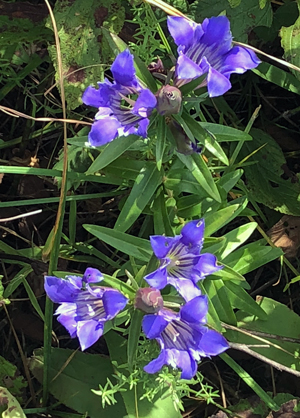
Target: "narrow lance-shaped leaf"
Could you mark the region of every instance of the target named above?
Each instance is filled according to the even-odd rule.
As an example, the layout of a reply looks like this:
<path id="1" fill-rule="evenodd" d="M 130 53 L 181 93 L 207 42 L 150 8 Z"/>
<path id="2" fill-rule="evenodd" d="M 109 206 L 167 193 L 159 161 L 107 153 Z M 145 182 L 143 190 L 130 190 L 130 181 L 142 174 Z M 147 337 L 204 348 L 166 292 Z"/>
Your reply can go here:
<path id="1" fill-rule="evenodd" d="M 178 157 L 187 167 L 203 189 L 205 190 L 208 195 L 218 202 L 221 202 L 221 198 L 218 190 L 211 173 L 200 155 L 194 153 L 193 155 L 187 155 L 178 154 Z"/>
<path id="2" fill-rule="evenodd" d="M 88 225 L 86 224 L 82 226 L 90 233 L 114 248 L 124 253 L 132 256 L 140 260 L 148 262 L 152 254 L 152 250 L 151 246 L 150 241 L 127 234 L 123 232 L 118 231 L 108 228 L 96 225 Z"/>
<path id="3" fill-rule="evenodd" d="M 142 169 L 136 179 L 133 187 L 129 196 L 126 201 L 116 222 L 114 229 L 121 232 L 124 232 L 130 228 L 142 212 L 152 197 L 155 191 L 162 181 L 162 173 L 158 171 L 156 165 L 150 164 L 146 164 Z"/>
<path id="4" fill-rule="evenodd" d="M 86 173 L 86 175 L 90 175 L 102 169 L 114 161 L 126 151 L 139 137 L 135 135 L 129 135 L 126 137 L 123 136 L 115 138 L 112 142 L 108 143 L 106 147 L 101 152 L 94 161 L 89 168 Z"/>

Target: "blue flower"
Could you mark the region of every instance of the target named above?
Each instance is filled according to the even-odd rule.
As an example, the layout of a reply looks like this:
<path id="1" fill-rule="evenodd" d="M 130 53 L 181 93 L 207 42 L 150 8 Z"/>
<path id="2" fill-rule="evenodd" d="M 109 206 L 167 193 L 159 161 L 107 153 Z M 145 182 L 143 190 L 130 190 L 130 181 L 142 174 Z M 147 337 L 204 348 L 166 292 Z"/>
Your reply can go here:
<path id="1" fill-rule="evenodd" d="M 102 274 L 96 269 L 88 268 L 85 272 L 83 277 L 73 276 L 69 276 L 65 279 L 61 279 L 53 276 L 46 276 L 44 287 L 49 298 L 55 303 L 61 303 L 55 313 L 58 317 L 58 321 L 67 329 L 70 334 L 71 338 L 78 337 L 82 351 L 86 349 L 92 345 L 102 336 L 105 322 L 115 317 L 126 305 L 128 301 L 126 297 L 117 290 L 104 287 L 90 287 L 89 283 L 98 283 L 103 280 Z"/>
<path id="2" fill-rule="evenodd" d="M 178 48 L 178 58 L 175 70 L 175 85 L 178 87 L 186 83 L 207 73 L 207 77 L 205 81 L 202 85 L 207 85 L 209 96 L 214 97 L 222 95 L 231 88 L 231 84 L 229 80 L 231 73 L 237 73 L 241 74 L 250 69 L 255 68 L 260 62 L 254 52 L 250 49 L 239 46 L 232 47 L 232 37 L 230 29 L 230 23 L 226 16 L 213 17 L 209 19 L 205 19 L 202 24 L 197 24 L 184 18 L 183 17 L 168 17 L 168 28 Z"/>
<path id="3" fill-rule="evenodd" d="M 158 313 L 144 316 L 142 324 L 143 331 L 148 339 L 157 339 L 161 349 L 161 352 L 158 357 L 146 365 L 143 369 L 148 373 L 157 373 L 165 364 L 182 370 L 181 378 L 186 379 L 190 379 L 197 373 L 197 362 L 203 357 L 215 356 L 225 351 L 229 346 L 225 338 L 219 333 L 204 326 L 208 309 L 207 296 L 198 296 L 193 299 L 182 306 L 180 312 L 176 313 L 166 308 L 162 308 Z"/>
<path id="4" fill-rule="evenodd" d="M 218 266 L 216 257 L 212 254 L 208 253 L 200 254 L 203 245 L 204 235 L 204 219 L 189 222 L 182 228 L 181 235 L 175 237 L 155 236 L 150 237 L 152 248 L 156 257 L 161 260 L 159 268 L 145 277 L 145 279 L 150 286 L 158 289 L 162 289 L 168 284 L 174 286 L 184 299 L 188 301 L 201 294 L 200 289 L 195 285 L 198 281 L 215 272 L 223 268 L 223 266 Z"/>
<path id="5" fill-rule="evenodd" d="M 118 136 L 126 136 L 130 134 L 135 134 L 146 138 L 149 122 L 148 118 L 156 105 L 156 99 L 153 93 L 149 89 L 143 88 L 137 79 L 135 73 L 133 57 L 127 49 L 117 56 L 111 68 L 114 79 L 113 83 L 106 79 L 103 83 L 98 83 L 100 89 L 96 89 L 90 86 L 85 90 L 82 99 L 86 105 L 97 107 L 98 111 L 88 137 L 90 146 L 101 146 L 113 140 Z M 136 101 L 129 97 L 131 95 L 137 96 Z"/>

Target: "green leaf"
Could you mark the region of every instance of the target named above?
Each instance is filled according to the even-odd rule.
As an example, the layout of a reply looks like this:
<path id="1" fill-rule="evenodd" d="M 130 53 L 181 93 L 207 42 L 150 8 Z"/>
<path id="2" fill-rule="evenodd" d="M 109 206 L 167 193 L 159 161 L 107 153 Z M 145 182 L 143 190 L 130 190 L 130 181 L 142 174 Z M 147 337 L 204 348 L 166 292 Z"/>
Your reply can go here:
<path id="1" fill-rule="evenodd" d="M 251 141 L 252 137 L 247 133 L 243 131 L 230 127 L 218 124 L 206 122 L 199 122 L 200 126 L 205 129 L 212 134 L 216 138 L 218 142 L 247 141 Z"/>
<path id="2" fill-rule="evenodd" d="M 229 232 L 222 237 L 225 239 L 225 243 L 221 250 L 218 253 L 218 257 L 221 261 L 228 255 L 234 251 L 248 239 L 257 227 L 257 222 L 250 222 L 239 227 Z"/>
<path id="3" fill-rule="evenodd" d="M 207 72 L 199 77 L 187 83 L 180 87 L 180 91 L 181 91 L 183 97 L 189 93 L 194 90 L 204 81 L 207 76 Z"/>
<path id="4" fill-rule="evenodd" d="M 258 317 L 259 319 L 264 320 L 268 319 L 267 313 L 263 310 L 261 306 L 257 304 L 247 292 L 241 286 L 236 284 L 231 281 L 226 281 L 225 283 L 228 297 L 231 305 L 234 308 L 236 308 L 248 313 L 252 314 Z"/>
<path id="5" fill-rule="evenodd" d="M 71 172 L 83 173 L 87 170 L 90 165 L 91 161 L 91 150 L 86 147 L 79 147 L 75 145 L 68 145 L 68 173 Z M 60 150 L 58 162 L 54 165 L 53 170 L 63 170 L 64 158 L 64 154 L 63 149 Z M 67 183 L 67 187 L 68 191 L 72 187 L 76 189 L 80 184 L 79 180 L 68 176 Z M 58 186 L 61 187 L 61 177 L 57 178 Z"/>
<path id="6" fill-rule="evenodd" d="M 277 85 L 285 89 L 294 93 L 300 94 L 300 81 L 296 77 L 296 76 L 286 71 L 271 64 L 265 62 L 260 64 L 257 68 L 253 69 L 252 71 L 264 79 Z"/>
<path id="7" fill-rule="evenodd" d="M 205 223 L 205 237 L 207 237 L 211 235 L 217 231 L 222 227 L 228 223 L 234 213 L 240 208 L 240 204 L 234 204 L 232 205 L 227 207 L 219 210 L 219 211 L 212 213 L 208 212 L 210 213 L 204 215 Z"/>
<path id="8" fill-rule="evenodd" d="M 300 67 L 300 38 L 299 34 L 300 30 L 300 18 L 299 16 L 294 24 L 288 27 L 283 27 L 280 32 L 281 40 L 281 45 L 284 50 L 284 56 L 285 60 L 299 67 Z M 291 70 L 298 79 L 300 79 L 300 72 L 295 70 Z M 298 3 L 298 9 L 299 7 L 299 1 Z"/>
<path id="9" fill-rule="evenodd" d="M 1 399 L 0 410 L 1 416 L 4 418 L 26 418 L 26 416 L 23 411 L 18 401 L 10 392 L 6 387 L 1 387 L 0 385 L 0 401 Z"/>
<path id="10" fill-rule="evenodd" d="M 218 316 L 219 320 L 232 325 L 236 325 L 236 318 L 234 313 L 233 308 L 228 298 L 227 291 L 222 279 L 215 280 L 211 280 L 207 279 L 208 280 L 204 280 L 203 285 L 205 292 L 208 296 L 210 301 L 214 308 Z"/>
<path id="11" fill-rule="evenodd" d="M 225 0 L 214 0 L 213 2 L 210 0 L 196 0 L 191 6 L 189 15 L 190 14 L 196 22 L 202 22 L 204 18 L 221 15 L 225 13 L 231 23 L 231 29 L 233 36 L 236 41 L 244 42 L 248 42 L 248 35 L 252 29 L 258 26 L 271 26 L 272 20 L 272 10 L 270 2 L 267 3 L 266 7 L 262 9 L 259 7 L 258 0 L 251 0 L 241 1 L 237 7 L 231 8 L 230 4 Z"/>
<path id="12" fill-rule="evenodd" d="M 85 175 L 90 175 L 95 173 L 95 172 L 99 171 L 111 163 L 123 154 L 139 137 L 135 135 L 129 135 L 126 137 L 122 136 L 116 138 L 105 147 L 103 151 L 97 157 L 88 169 Z"/>
<path id="13" fill-rule="evenodd" d="M 82 414 L 86 414 L 92 418 L 109 418 L 112 416 L 123 417 L 126 415 L 126 410 L 121 396 L 118 392 L 115 396 L 117 403 L 109 406 L 104 409 L 101 406 L 101 398 L 91 391 L 99 389 L 99 383 L 103 386 L 107 383 L 107 378 L 112 379 L 114 371 L 109 359 L 101 355 L 83 353 L 79 351 L 77 352 L 68 349 L 52 348 L 51 353 L 51 362 L 49 366 L 50 393 L 62 403 Z M 37 380 L 42 383 L 44 366 L 43 349 L 39 349 L 34 352 L 34 356 L 30 362 L 30 369 Z"/>
<path id="14" fill-rule="evenodd" d="M 126 201 L 116 222 L 114 228 L 117 231 L 124 232 L 130 228 L 142 212 L 152 197 L 155 192 L 157 188 L 162 182 L 162 173 L 157 170 L 157 166 L 152 164 L 146 164 L 142 169 L 136 179 L 133 187 L 129 196 Z"/>
<path id="15" fill-rule="evenodd" d="M 266 6 L 268 1 L 271 1 L 269 0 L 259 0 L 259 7 L 262 9 Z"/>
<path id="16" fill-rule="evenodd" d="M 43 321 L 45 320 L 44 315 L 40 307 L 36 297 L 32 289 L 28 283 L 25 277 L 23 277 L 23 284 L 25 288 L 31 303 L 34 308 L 40 317 Z"/>
<path id="17" fill-rule="evenodd" d="M 263 402 L 265 402 L 269 409 L 273 411 L 278 411 L 279 407 L 274 400 L 272 400 L 270 396 L 263 390 L 249 374 L 240 366 L 226 353 L 222 353 L 220 356 L 223 360 L 227 364 L 239 375 L 240 379 L 244 381 L 260 398 Z"/>
<path id="18" fill-rule="evenodd" d="M 298 340 L 299 339 L 300 317 L 285 305 L 266 297 L 257 297 L 257 304 L 267 313 L 267 320 L 262 320 L 254 316 L 250 316 L 240 311 L 237 313 L 238 323 L 238 327 L 247 329 L 251 335 L 251 330 Z M 273 344 L 268 347 L 255 347 L 254 345 L 261 345 L 263 342 L 252 337 L 233 330 L 230 334 L 231 340 L 242 344 L 252 344 L 251 349 L 274 361 L 292 369 L 300 371 L 300 351 L 298 342 L 292 342 L 277 338 L 263 337 L 267 344 L 269 341 Z"/>
<path id="19" fill-rule="evenodd" d="M 208 168 L 201 155 L 195 153 L 191 155 L 186 155 L 178 154 L 178 158 L 183 162 L 190 171 L 200 185 L 206 192 L 208 195 L 218 202 L 221 202 L 221 198 L 213 178 L 211 173 Z"/>
<path id="20" fill-rule="evenodd" d="M 164 152 L 166 147 L 166 125 L 165 118 L 161 117 L 158 120 L 157 132 L 156 153 L 156 158 L 157 168 L 160 172 L 161 168 L 163 159 Z"/>
<path id="21" fill-rule="evenodd" d="M 106 275 L 108 274 L 103 274 L 103 278 L 104 277 L 103 283 L 107 284 L 113 288 L 118 290 L 124 294 L 130 297 L 133 297 L 135 294 L 135 292 L 133 288 L 119 279 L 116 278 L 112 276 Z"/>
<path id="22" fill-rule="evenodd" d="M 208 151 L 226 165 L 230 165 L 227 157 L 220 145 L 218 143 L 215 136 L 209 131 L 203 128 L 202 124 L 194 119 L 185 112 L 184 112 L 182 116 L 183 120 L 185 121 L 195 138 L 206 147 Z"/>
<path id="23" fill-rule="evenodd" d="M 43 41 L 52 42 L 54 41 L 52 31 L 45 27 L 45 18 L 40 20 L 38 16 L 34 17 L 34 6 L 28 5 L 28 9 L 16 11 L 10 4 L 5 6 L 5 16 L 3 13 L 0 18 L 0 26 L 6 29 L 4 30 L 1 36 L 1 47 L 9 45 L 17 46 L 19 44 L 26 44 Z M 41 11 L 40 17 L 42 17 L 43 11 Z"/>
<path id="24" fill-rule="evenodd" d="M 275 259 L 279 257 L 283 254 L 282 250 L 279 248 L 275 248 L 265 245 L 267 241 L 263 240 L 264 239 L 254 242 L 242 247 L 230 254 L 221 261 L 231 267 L 238 272 L 243 275 L 266 264 Z"/>
<path id="25" fill-rule="evenodd" d="M 155 235 L 159 235 L 174 236 L 173 230 L 171 224 L 166 205 L 166 200 L 163 189 L 161 189 L 158 195 L 155 199 L 152 206 L 153 215 L 154 231 Z"/>
<path id="26" fill-rule="evenodd" d="M 222 176 L 218 182 L 218 186 L 224 189 L 226 193 L 230 193 L 228 192 L 231 191 L 243 174 L 244 173 L 243 170 L 239 169 L 236 170 L 222 175 Z"/>
<path id="27" fill-rule="evenodd" d="M 8 284 L 5 289 L 4 294 L 3 293 L 4 298 L 8 298 L 19 286 L 20 284 L 24 282 L 24 280 L 33 270 L 31 266 L 29 265 L 24 267 L 16 274 L 16 275 Z"/>
<path id="28" fill-rule="evenodd" d="M 71 4 L 67 4 L 64 0 L 59 0 L 55 2 L 54 14 L 59 33 L 62 55 L 62 60 L 65 91 L 68 108 L 74 109 L 82 103 L 81 98 L 83 92 L 90 84 L 97 85 L 97 82 L 103 80 L 105 66 L 112 61 L 113 56 L 109 47 L 103 35 L 102 27 L 117 33 L 121 30 L 125 17 L 125 10 L 120 0 L 115 0 L 112 2 L 109 0 L 75 0 Z M 59 77 L 58 72 L 56 46 L 52 45 L 48 49 L 50 56 L 53 60 L 56 71 L 56 81 Z M 49 27 L 52 27 L 49 19 Z"/>
<path id="29" fill-rule="evenodd" d="M 245 158 L 252 153 L 261 147 L 248 161 L 255 164 L 245 166 L 244 170 L 247 183 L 247 187 L 255 200 L 271 208 L 287 214 L 296 215 L 300 216 L 300 188 L 299 179 L 295 176 L 290 176 L 289 171 L 284 179 L 283 175 L 285 174 L 286 161 L 283 153 L 281 149 L 274 139 L 264 132 L 258 129 L 252 129 L 251 133 L 253 141 L 245 143 L 240 153 L 241 157 Z"/>
<path id="30" fill-rule="evenodd" d="M 141 333 L 141 328 L 143 316 L 143 312 L 137 309 L 136 309 L 131 317 L 131 319 L 129 329 L 128 342 L 127 346 L 128 364 L 129 369 L 132 370 L 136 357 L 138 345 Z"/>
<path id="31" fill-rule="evenodd" d="M 139 400 L 144 393 L 142 384 L 138 384 L 136 390 L 130 390 L 122 391 L 121 393 L 127 412 L 126 418 L 135 418 L 139 417 L 152 418 L 157 418 L 158 415 L 161 418 L 181 418 L 180 412 L 175 410 L 174 407 L 171 396 L 168 392 L 168 388 L 166 385 L 166 390 L 155 397 L 152 403 L 151 403 L 146 399 Z M 122 337 L 115 332 L 111 331 L 105 335 L 111 359 L 119 364 L 125 364 L 127 361 L 127 340 Z M 116 415 L 114 416 L 118 417 L 120 416 Z"/>
<path id="32" fill-rule="evenodd" d="M 88 225 L 86 224 L 82 226 L 90 233 L 114 248 L 124 253 L 132 256 L 140 260 L 148 262 L 152 254 L 152 249 L 150 241 L 140 238 L 129 235 L 123 232 L 121 232 L 104 227 L 95 225 Z"/>

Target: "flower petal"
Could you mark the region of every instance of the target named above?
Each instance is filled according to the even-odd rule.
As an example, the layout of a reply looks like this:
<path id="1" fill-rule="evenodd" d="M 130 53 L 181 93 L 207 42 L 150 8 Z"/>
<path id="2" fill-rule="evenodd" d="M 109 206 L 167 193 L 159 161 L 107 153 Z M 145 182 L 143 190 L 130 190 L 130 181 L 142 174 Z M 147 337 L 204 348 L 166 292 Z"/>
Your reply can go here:
<path id="1" fill-rule="evenodd" d="M 150 339 L 159 338 L 162 331 L 167 327 L 168 323 L 168 321 L 164 319 L 164 317 L 159 315 L 155 315 L 149 314 L 150 315 L 146 315 L 143 317 L 142 326 L 143 332 L 145 333 L 146 337 Z"/>
<path id="2" fill-rule="evenodd" d="M 157 102 L 156 98 L 152 92 L 148 89 L 143 89 L 140 93 L 134 105 L 133 109 L 133 113 L 144 118 L 147 118 L 151 113 L 151 112 L 155 107 Z"/>
<path id="3" fill-rule="evenodd" d="M 110 142 L 116 137 L 118 133 L 118 129 L 121 125 L 119 121 L 113 116 L 109 116 L 95 121 L 93 124 L 90 132 L 88 136 L 89 144 L 96 147 L 104 145 L 109 142 Z"/>
<path id="4" fill-rule="evenodd" d="M 237 73 L 241 74 L 250 69 L 256 68 L 261 62 L 257 57 L 255 53 L 251 50 L 243 47 L 238 46 L 234 46 L 229 52 L 224 60 L 222 73 L 227 76 L 233 73 Z"/>
<path id="5" fill-rule="evenodd" d="M 74 315 L 64 314 L 60 314 L 57 319 L 67 330 L 72 338 L 76 337 L 77 333 L 77 323 Z M 75 308 L 76 310 L 76 306 L 75 304 Z M 75 311 L 74 309 L 74 313 L 75 315 Z"/>
<path id="6" fill-rule="evenodd" d="M 206 322 L 206 317 L 208 310 L 208 300 L 206 295 L 202 295 L 197 297 L 196 297 L 188 302 L 184 305 L 182 307 L 180 311 L 180 315 L 181 319 L 187 322 L 194 323 L 198 323 L 205 324 Z"/>
<path id="7" fill-rule="evenodd" d="M 181 237 L 181 242 L 183 242 L 185 246 L 192 247 L 196 246 L 199 247 L 199 252 L 200 252 L 203 245 L 204 235 L 205 223 L 203 219 L 192 221 L 191 221 L 185 224 L 181 231 L 182 239 Z"/>
<path id="8" fill-rule="evenodd" d="M 89 320 L 91 321 L 84 321 L 78 322 L 77 327 L 77 335 L 82 351 L 83 351 L 88 348 L 92 345 L 102 336 L 104 327 L 103 324 L 93 320 Z"/>
<path id="9" fill-rule="evenodd" d="M 115 82 L 123 86 L 137 86 L 137 82 L 135 74 L 133 55 L 126 49 L 117 56 L 114 62 L 111 67 L 111 69 Z"/>
<path id="10" fill-rule="evenodd" d="M 99 83 L 99 89 L 95 89 L 95 88 L 91 86 L 87 87 L 87 88 L 83 94 L 82 99 L 82 100 L 84 104 L 98 108 L 100 107 L 109 105 L 110 98 L 113 93 L 111 88 L 112 84 L 107 80 L 103 83 Z"/>
<path id="11" fill-rule="evenodd" d="M 180 236 L 172 237 L 167 237 L 159 235 L 154 235 L 156 236 L 150 236 L 150 240 L 152 248 L 154 253 L 157 258 L 161 259 L 165 258 L 170 251 L 172 247 L 173 246 L 179 241 L 181 237 Z"/>
<path id="12" fill-rule="evenodd" d="M 193 42 L 194 38 L 194 32 L 196 28 L 197 24 L 186 19 L 182 17 L 174 16 L 168 16 L 167 23 L 169 32 L 173 38 L 175 43 L 177 46 L 181 45 L 187 48 L 191 46 Z"/>
<path id="13" fill-rule="evenodd" d="M 213 17 L 209 19 L 205 19 L 202 24 L 202 28 L 204 32 L 204 34 L 201 39 L 201 43 L 208 46 L 213 46 L 217 45 L 217 51 L 215 51 L 218 55 L 222 55 L 228 52 L 232 45 L 232 37 L 230 29 L 230 22 L 226 16 L 219 16 L 217 17 Z M 210 61 L 208 55 L 207 57 L 208 61 Z"/>
<path id="14" fill-rule="evenodd" d="M 207 83 L 208 92 L 210 97 L 215 97 L 220 96 L 227 92 L 231 87 L 231 84 L 227 77 L 222 74 L 218 71 L 211 67 L 210 68 L 208 72 Z"/>
<path id="15" fill-rule="evenodd" d="M 167 270 L 166 266 L 162 266 L 164 267 L 159 267 L 158 269 L 144 277 L 144 278 L 149 285 L 154 288 L 158 289 L 162 289 L 168 284 L 167 275 Z"/>
<path id="16" fill-rule="evenodd" d="M 185 278 L 177 278 L 169 277 L 168 280 L 168 284 L 169 284 L 175 287 L 178 292 L 185 300 L 187 302 L 191 300 L 196 297 L 201 295 L 201 290 L 197 287 L 193 281 Z"/>
<path id="17" fill-rule="evenodd" d="M 94 87 L 90 86 L 84 91 L 82 98 L 82 100 L 84 104 L 98 108 L 98 107 L 102 106 L 102 101 L 101 97 L 99 93 L 99 89 L 95 89 Z"/>
<path id="18" fill-rule="evenodd" d="M 83 277 L 83 281 L 87 283 L 96 283 L 101 282 L 104 278 L 101 272 L 97 269 L 89 267 L 89 268 L 86 269 L 84 274 Z"/>
<path id="19" fill-rule="evenodd" d="M 200 279 L 203 279 L 208 275 L 212 274 L 217 271 L 221 270 L 224 266 L 218 266 L 217 263 L 217 258 L 213 254 L 207 253 L 203 253 L 205 254 L 201 254 L 198 262 L 196 266 L 195 267 L 199 272 Z"/>
<path id="20" fill-rule="evenodd" d="M 144 367 L 144 371 L 145 371 L 150 374 L 153 374 L 159 371 L 166 363 L 166 350 L 162 350 L 158 357 L 155 359 L 151 361 Z"/>
<path id="21" fill-rule="evenodd" d="M 111 319 L 115 317 L 121 310 L 123 310 L 126 305 L 128 301 L 128 300 L 122 293 L 115 289 L 109 289 L 105 291 L 102 299 L 104 308 L 107 315 L 107 319 Z"/>
<path id="22" fill-rule="evenodd" d="M 181 378 L 184 379 L 190 380 L 196 374 L 197 368 L 197 364 L 196 362 L 190 355 L 187 351 L 181 351 L 174 349 L 169 349 L 165 351 L 167 351 L 166 360 L 167 364 L 171 365 L 174 368 L 178 368 L 182 369 Z"/>
<path id="23" fill-rule="evenodd" d="M 206 333 L 203 336 L 200 342 L 200 346 L 205 356 L 214 356 L 219 354 L 223 352 L 229 348 L 229 345 L 225 338 L 219 333 L 213 330 L 208 329 Z"/>
<path id="24" fill-rule="evenodd" d="M 51 276 L 46 276 L 45 278 L 44 287 L 48 297 L 55 303 L 59 303 L 68 302 L 72 303 L 76 300 L 76 296 L 81 292 L 82 283 L 82 279 L 78 277 L 81 284 L 80 287 L 75 287 L 73 283 L 67 280 Z"/>
<path id="25" fill-rule="evenodd" d="M 143 118 L 145 119 L 140 120 L 138 124 L 139 126 L 136 132 L 136 134 L 142 136 L 143 138 L 147 138 L 147 130 L 150 122 L 148 118 Z"/>
<path id="26" fill-rule="evenodd" d="M 175 71 L 176 77 L 179 80 L 186 80 L 186 83 L 195 78 L 197 78 L 203 75 L 204 73 L 201 67 L 185 55 L 181 54 L 178 58 Z M 176 87 L 178 83 L 176 81 Z"/>

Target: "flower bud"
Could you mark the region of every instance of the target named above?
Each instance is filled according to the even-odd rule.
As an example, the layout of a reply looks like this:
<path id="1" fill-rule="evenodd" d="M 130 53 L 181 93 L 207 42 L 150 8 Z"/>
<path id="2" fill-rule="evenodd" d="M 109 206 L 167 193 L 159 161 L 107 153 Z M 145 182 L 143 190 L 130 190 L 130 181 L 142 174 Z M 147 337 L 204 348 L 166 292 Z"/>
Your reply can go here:
<path id="1" fill-rule="evenodd" d="M 202 148 L 198 145 L 198 141 L 196 139 L 196 143 L 193 143 L 188 137 L 181 126 L 174 120 L 172 120 L 169 125 L 169 127 L 172 133 L 176 143 L 177 148 L 176 150 L 180 153 L 186 155 L 190 155 L 194 153 L 194 152 L 199 153 L 201 153 Z"/>
<path id="2" fill-rule="evenodd" d="M 166 72 L 165 68 L 164 67 L 163 63 L 159 57 L 157 61 L 158 62 L 151 62 L 148 66 L 148 70 L 152 73 L 156 72 L 157 73 L 161 73 L 165 74 Z"/>
<path id="3" fill-rule="evenodd" d="M 163 299 L 161 295 L 160 291 L 154 288 L 139 288 L 136 294 L 135 303 L 135 308 L 143 311 L 147 313 L 157 313 L 162 307 L 163 309 Z"/>
<path id="4" fill-rule="evenodd" d="M 156 94 L 157 102 L 157 112 L 163 116 L 166 116 L 179 113 L 181 106 L 182 98 L 181 91 L 177 87 L 166 85 L 160 88 Z"/>

